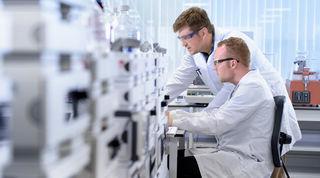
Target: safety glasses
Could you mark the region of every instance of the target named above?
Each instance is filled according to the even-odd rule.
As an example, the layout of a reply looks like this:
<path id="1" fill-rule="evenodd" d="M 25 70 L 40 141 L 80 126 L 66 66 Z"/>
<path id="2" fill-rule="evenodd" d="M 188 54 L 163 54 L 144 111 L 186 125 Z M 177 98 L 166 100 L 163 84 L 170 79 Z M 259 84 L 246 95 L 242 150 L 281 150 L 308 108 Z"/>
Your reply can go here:
<path id="1" fill-rule="evenodd" d="M 199 32 L 192 32 L 188 34 L 187 35 L 179 36 L 177 38 L 182 41 L 191 39 L 191 37 L 192 39 L 194 35 L 198 33 Z"/>
<path id="2" fill-rule="evenodd" d="M 216 65 L 226 61 L 237 60 L 235 61 L 239 62 L 239 60 L 234 58 L 226 58 L 224 59 L 214 59 L 213 63 L 216 67 Z"/>

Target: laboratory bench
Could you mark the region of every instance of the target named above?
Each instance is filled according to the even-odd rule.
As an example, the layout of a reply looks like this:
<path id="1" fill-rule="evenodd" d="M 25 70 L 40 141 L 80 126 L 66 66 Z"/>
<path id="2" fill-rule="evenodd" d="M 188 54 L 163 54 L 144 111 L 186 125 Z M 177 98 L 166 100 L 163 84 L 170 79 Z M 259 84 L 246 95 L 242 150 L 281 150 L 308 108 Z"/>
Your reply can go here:
<path id="1" fill-rule="evenodd" d="M 320 107 L 311 108 L 295 107 L 295 110 L 300 128 L 302 133 L 302 140 L 297 141 L 292 150 L 287 153 L 287 166 L 293 177 L 302 178 L 309 177 L 311 178 L 316 177 L 320 177 Z"/>

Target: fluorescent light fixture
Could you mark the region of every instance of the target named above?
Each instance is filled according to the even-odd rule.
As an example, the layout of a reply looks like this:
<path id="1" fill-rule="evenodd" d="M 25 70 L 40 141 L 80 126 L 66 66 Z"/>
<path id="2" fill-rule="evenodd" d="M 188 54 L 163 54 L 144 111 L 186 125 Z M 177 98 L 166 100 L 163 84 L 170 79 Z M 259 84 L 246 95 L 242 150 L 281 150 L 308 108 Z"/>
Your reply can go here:
<path id="1" fill-rule="evenodd" d="M 184 3 L 184 5 L 182 6 L 187 7 L 194 7 L 192 6 L 202 7 L 207 6 L 207 3 L 195 3 L 189 2 L 191 3 Z"/>
<path id="2" fill-rule="evenodd" d="M 286 12 L 291 11 L 291 8 L 267 8 L 266 11 L 269 12 Z"/>
<path id="3" fill-rule="evenodd" d="M 262 19 L 272 19 L 279 18 L 282 16 L 278 14 L 263 14 L 262 17 Z"/>
<path id="4" fill-rule="evenodd" d="M 264 20 L 260 20 L 259 23 L 263 24 L 268 23 L 273 23 L 276 21 L 273 19 L 262 19 Z"/>

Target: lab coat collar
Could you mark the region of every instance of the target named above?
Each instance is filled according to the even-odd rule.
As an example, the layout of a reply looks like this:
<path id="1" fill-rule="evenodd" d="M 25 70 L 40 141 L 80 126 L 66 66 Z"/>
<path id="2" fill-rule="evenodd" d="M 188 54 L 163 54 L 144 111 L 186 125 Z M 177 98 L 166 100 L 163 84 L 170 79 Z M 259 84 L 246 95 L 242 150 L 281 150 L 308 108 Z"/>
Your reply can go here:
<path id="1" fill-rule="evenodd" d="M 215 28 L 214 39 L 214 50 L 213 54 L 214 53 L 217 47 L 217 44 L 224 39 L 227 34 L 225 31 L 227 31 L 227 30 L 220 28 Z"/>
<path id="2" fill-rule="evenodd" d="M 214 41 L 213 50 L 210 55 L 208 59 L 208 64 L 211 65 L 212 65 L 215 52 L 217 48 L 217 44 L 224 39 L 225 39 L 225 35 L 226 36 L 230 33 L 225 33 L 229 31 L 221 28 L 215 28 L 214 37 Z"/>
<path id="3" fill-rule="evenodd" d="M 213 35 L 213 39 L 212 40 L 213 46 L 211 47 L 210 54 L 207 55 L 209 56 L 206 56 L 207 54 L 203 52 L 199 52 L 201 55 L 202 56 L 205 58 L 207 57 L 206 63 L 213 57 L 213 53 L 214 54 L 217 47 L 217 44 L 221 41 L 223 40 L 226 35 L 224 32 L 225 30 L 226 32 L 226 30 L 219 28 L 215 28 L 215 30 L 213 34 L 211 35 Z M 189 55 L 191 55 L 187 50 L 186 50 Z M 192 55 L 193 56 L 197 55 L 199 53 Z"/>
<path id="4" fill-rule="evenodd" d="M 231 99 L 235 91 L 238 89 L 239 85 L 240 85 L 246 81 L 249 80 L 252 75 L 256 75 L 257 72 L 259 72 L 255 69 L 251 69 L 253 70 L 249 70 L 249 72 L 242 77 L 239 82 L 234 88 L 229 97 L 229 99 Z"/>
<path id="5" fill-rule="evenodd" d="M 248 70 L 250 71 L 242 77 L 237 85 L 237 86 L 244 82 L 250 78 L 250 76 L 255 75 L 257 75 L 255 74 L 259 72 L 258 69 L 250 69 L 252 70 Z"/>

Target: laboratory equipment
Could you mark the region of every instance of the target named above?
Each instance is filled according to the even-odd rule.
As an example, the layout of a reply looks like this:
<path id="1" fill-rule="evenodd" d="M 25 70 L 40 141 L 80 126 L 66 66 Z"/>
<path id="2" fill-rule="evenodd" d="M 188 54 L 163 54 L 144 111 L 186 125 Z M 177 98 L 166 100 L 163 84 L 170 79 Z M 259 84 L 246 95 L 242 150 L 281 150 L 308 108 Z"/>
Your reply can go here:
<path id="1" fill-rule="evenodd" d="M 290 96 L 291 100 L 294 105 L 302 106 L 306 106 L 317 107 L 320 105 L 320 81 L 317 77 L 317 72 L 313 71 L 312 72 L 308 66 L 307 68 L 307 61 L 305 60 L 298 60 L 293 63 L 297 65 L 297 69 L 293 71 L 293 76 L 291 81 L 290 82 Z"/>
<path id="2" fill-rule="evenodd" d="M 2 178 L 4 168 L 8 165 L 11 160 L 12 156 L 12 144 L 10 132 L 11 125 L 12 119 L 12 105 L 13 89 L 11 80 L 7 77 L 3 71 L 3 56 L 10 50 L 11 46 L 10 40 L 9 35 L 10 37 L 10 32 L 8 28 L 1 28 L 0 31 L 0 156 L 0 178 Z M 11 21 L 8 15 L 4 10 L 2 6 L 2 2 L 0 0 L 0 27 L 11 27 Z"/>
<path id="3" fill-rule="evenodd" d="M 149 49 L 144 52 L 140 51 L 139 30 L 137 24 L 131 24 L 135 33 L 111 42 L 111 29 L 105 29 L 106 26 L 114 25 L 112 19 L 105 19 L 100 7 L 94 6 L 96 2 L 92 0 L 25 0 L 6 0 L 3 7 L 4 11 L 0 11 L 0 24 L 4 24 L 5 28 L 0 29 L 0 59 L 4 59 L 0 66 L 0 118 L 10 124 L 11 132 L 8 138 L 8 127 L 0 126 L 0 153 L 0 171 L 5 177 L 26 178 L 44 177 L 49 178 L 67 178 L 76 177 L 83 178 L 144 177 L 148 178 L 165 177 L 167 173 L 164 145 L 166 122 L 165 113 L 169 97 L 164 95 L 164 88 L 167 75 L 167 60 L 166 50 L 156 43 Z M 14 97 L 10 99 L 3 99 L 9 96 L 7 91 L 11 91 L 10 80 L 13 84 Z M 10 109 L 12 105 L 12 120 L 9 116 Z M 10 150 L 12 150 L 12 159 L 10 160 Z M 118 14 L 114 14 L 114 18 L 118 18 Z M 132 18 L 138 18 L 136 13 Z"/>
<path id="4" fill-rule="evenodd" d="M 29 178 L 39 177 L 58 178 L 67 178 L 77 175 L 89 163 L 90 155 L 90 146 L 85 140 L 85 134 L 88 130 L 90 118 L 88 107 L 89 102 L 90 72 L 85 68 L 87 33 L 87 28 L 82 22 L 87 20 L 87 7 L 90 7 L 90 1 L 54 1 L 40 0 L 38 1 L 4 1 L 4 7 L 12 19 L 12 50 L 4 56 L 4 70 L 12 80 L 16 89 L 12 107 L 13 111 L 12 122 L 13 159 L 4 171 L 4 177 Z"/>
<path id="5" fill-rule="evenodd" d="M 204 85 L 190 85 L 187 90 L 187 92 L 186 96 L 184 96 L 185 101 L 188 103 L 209 104 L 207 103 L 209 103 L 213 100 L 214 96 L 210 89 Z"/>
<path id="6" fill-rule="evenodd" d="M 2 177 L 2 172 L 4 168 L 4 167 L 8 165 L 11 159 L 12 155 L 12 144 L 10 132 L 11 125 L 12 119 L 11 107 L 12 101 L 12 85 L 10 81 L 3 73 L 3 70 L 0 66 L 0 156 L 0 178 Z M 1 54 L 0 57 L 0 62 L 2 62 L 1 59 Z"/>
<path id="7" fill-rule="evenodd" d="M 126 124 L 125 122 L 117 122 L 114 117 L 114 113 L 118 107 L 119 103 L 115 98 L 117 98 L 117 92 L 114 83 L 115 77 L 118 76 L 118 62 L 115 58 L 110 58 L 110 43 L 105 35 L 105 26 L 106 22 L 102 21 L 97 21 L 97 17 L 101 20 L 102 13 L 97 9 L 95 9 L 95 13 L 91 19 L 93 36 L 90 47 L 89 67 L 91 72 L 91 87 L 90 91 L 91 95 L 90 111 L 91 117 L 91 131 L 89 135 L 92 147 L 92 151 L 90 165 L 92 165 L 88 168 L 89 176 L 83 176 L 87 177 L 103 178 L 108 177 L 115 177 L 116 168 L 118 163 L 118 151 L 121 146 L 121 136 Z"/>
<path id="8" fill-rule="evenodd" d="M 127 163 L 127 169 L 123 168 L 127 177 L 154 177 L 160 174 L 158 168 L 162 162 L 164 153 L 163 148 L 159 144 L 163 143 L 164 136 L 165 110 L 166 105 L 164 99 L 164 82 L 167 74 L 166 71 L 166 55 L 155 51 L 141 52 L 136 48 L 121 47 L 122 51 L 112 51 L 110 54 L 110 59 L 116 59 L 118 62 L 118 75 L 115 79 L 115 86 L 118 88 L 120 105 L 116 113 L 116 119 L 120 121 L 127 120 L 128 125 L 126 129 L 127 137 L 125 144 L 122 144 L 122 149 L 127 150 L 123 152 L 121 150 L 118 154 L 120 158 L 121 162 Z M 124 49 L 131 49 L 129 50 L 122 50 Z"/>

